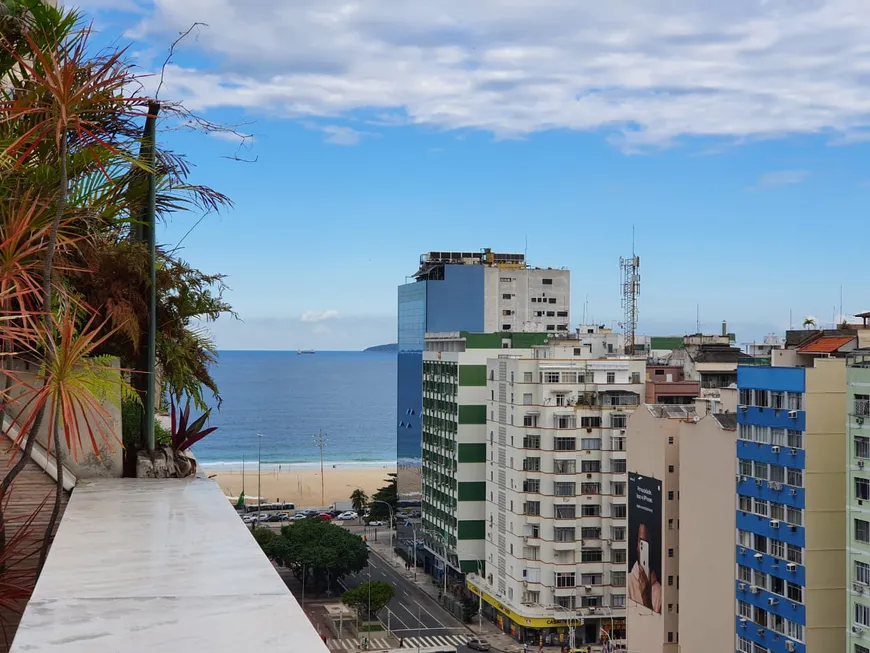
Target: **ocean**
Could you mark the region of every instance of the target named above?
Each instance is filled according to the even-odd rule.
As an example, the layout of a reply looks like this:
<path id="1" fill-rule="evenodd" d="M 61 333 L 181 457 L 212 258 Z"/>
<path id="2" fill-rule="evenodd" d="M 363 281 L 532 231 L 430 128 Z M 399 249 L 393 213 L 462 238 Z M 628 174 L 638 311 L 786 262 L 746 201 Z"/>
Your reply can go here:
<path id="1" fill-rule="evenodd" d="M 396 353 L 322 352 L 299 355 L 295 352 L 221 351 L 213 373 L 223 400 L 220 410 L 213 410 L 210 424 L 219 428 L 193 447 L 201 466 L 214 470 L 240 469 L 244 455 L 246 469 L 254 469 L 257 463 L 258 433 L 262 434 L 261 447 L 262 469 L 320 467 L 320 454 L 313 436 L 321 429 L 327 436 L 323 456 L 325 466 L 394 466 L 396 462 Z"/>

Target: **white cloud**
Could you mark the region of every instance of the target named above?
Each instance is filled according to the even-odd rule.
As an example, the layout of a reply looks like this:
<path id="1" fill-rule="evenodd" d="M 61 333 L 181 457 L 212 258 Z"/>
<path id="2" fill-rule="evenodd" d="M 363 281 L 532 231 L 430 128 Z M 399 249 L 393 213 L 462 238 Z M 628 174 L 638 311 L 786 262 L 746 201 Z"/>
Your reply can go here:
<path id="1" fill-rule="evenodd" d="M 143 38 L 161 34 L 169 40 L 196 21 L 207 20 L 209 27 L 185 45 L 213 55 L 220 68 L 212 71 L 170 66 L 165 97 L 182 98 L 192 110 L 236 106 L 292 117 L 340 117 L 359 110 L 381 125 L 385 119 L 449 129 L 473 128 L 508 137 L 555 128 L 611 131 L 618 145 L 628 148 L 663 145 L 685 134 L 733 139 L 774 137 L 792 133 L 823 133 L 842 141 L 870 126 L 870 3 L 863 0 L 671 0 L 588 2 L 573 0 L 446 0 L 399 3 L 389 0 L 349 3 L 342 0 L 261 0 L 254 12 L 244 0 L 154 0 L 154 11 L 130 33 Z M 333 142 L 352 141 L 355 136 L 337 132 Z"/>
<path id="2" fill-rule="evenodd" d="M 798 184 L 806 180 L 810 173 L 805 170 L 781 170 L 779 171 L 772 171 L 761 175 L 756 185 L 756 188 L 767 188 Z"/>
<path id="3" fill-rule="evenodd" d="M 303 125 L 308 129 L 320 131 L 326 135 L 326 142 L 338 145 L 351 146 L 358 145 L 363 138 L 380 136 L 375 133 L 351 128 L 351 127 L 335 125 L 322 125 L 309 121 L 303 121 Z"/>
<path id="4" fill-rule="evenodd" d="M 340 313 L 336 310 L 331 310 L 315 311 L 307 311 L 302 314 L 300 318 L 302 322 L 319 322 L 337 319 Z"/>

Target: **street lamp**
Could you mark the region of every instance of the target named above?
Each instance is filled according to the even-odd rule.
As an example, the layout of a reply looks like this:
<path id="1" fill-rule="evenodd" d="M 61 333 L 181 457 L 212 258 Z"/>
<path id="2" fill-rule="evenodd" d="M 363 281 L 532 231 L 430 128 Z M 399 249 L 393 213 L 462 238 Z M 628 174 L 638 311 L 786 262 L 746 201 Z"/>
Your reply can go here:
<path id="1" fill-rule="evenodd" d="M 391 504 L 385 501 L 381 500 L 375 500 L 373 499 L 369 502 L 373 504 L 377 503 L 381 503 L 387 506 L 389 511 L 390 519 L 390 544 L 391 554 L 392 556 L 393 544 L 393 531 L 394 527 L 393 510 Z"/>
<path id="2" fill-rule="evenodd" d="M 261 444 L 263 435 L 259 433 L 257 434 L 258 440 L 258 475 L 257 508 L 257 521 L 259 522 L 261 515 L 260 516 L 261 496 Z"/>
<path id="3" fill-rule="evenodd" d="M 611 650 L 614 637 L 613 635 L 614 629 L 614 618 L 613 611 L 612 607 L 606 606 L 598 606 L 598 609 L 604 609 L 608 611 L 606 614 L 609 615 L 611 629 L 608 633 L 608 639 L 611 645 Z"/>
<path id="4" fill-rule="evenodd" d="M 569 647 L 572 651 L 576 646 L 575 622 L 579 622 L 581 618 L 576 612 L 577 611 L 558 604 L 552 604 L 550 608 L 562 610 L 568 613 L 568 618 L 566 619 L 568 626 L 568 631 Z"/>

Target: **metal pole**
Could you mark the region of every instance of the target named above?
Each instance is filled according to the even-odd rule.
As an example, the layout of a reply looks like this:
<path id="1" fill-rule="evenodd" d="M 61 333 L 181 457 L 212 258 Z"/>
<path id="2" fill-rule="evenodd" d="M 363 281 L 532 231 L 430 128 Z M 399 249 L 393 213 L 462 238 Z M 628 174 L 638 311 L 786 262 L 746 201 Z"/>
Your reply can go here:
<path id="1" fill-rule="evenodd" d="M 245 487 L 245 457 L 243 453 L 242 455 L 242 495 L 244 495 Z M 243 500 L 243 508 L 245 508 L 245 504 Z"/>
<path id="2" fill-rule="evenodd" d="M 156 121 L 161 105 L 156 100 L 148 103 L 148 112 L 145 123 L 143 147 L 147 147 L 147 155 L 149 167 L 147 187 L 147 206 L 145 219 L 148 236 L 150 277 L 148 332 L 148 364 L 143 426 L 145 433 L 145 440 L 148 451 L 153 451 L 155 447 L 156 371 L 156 332 L 157 328 L 156 301 L 156 155 Z"/>
<path id="3" fill-rule="evenodd" d="M 443 532 L 443 594 L 446 598 L 447 592 L 447 532 L 445 528 Z"/>
<path id="4" fill-rule="evenodd" d="M 257 517 L 259 522 L 260 517 L 261 495 L 261 443 L 263 435 L 258 433 L 257 435 L 258 439 L 258 478 Z"/>
<path id="5" fill-rule="evenodd" d="M 325 501 L 325 487 L 324 470 L 323 451 L 328 442 L 327 435 L 321 431 L 314 435 L 315 445 L 319 448 L 320 456 L 321 486 L 321 503 L 325 509 Z"/>

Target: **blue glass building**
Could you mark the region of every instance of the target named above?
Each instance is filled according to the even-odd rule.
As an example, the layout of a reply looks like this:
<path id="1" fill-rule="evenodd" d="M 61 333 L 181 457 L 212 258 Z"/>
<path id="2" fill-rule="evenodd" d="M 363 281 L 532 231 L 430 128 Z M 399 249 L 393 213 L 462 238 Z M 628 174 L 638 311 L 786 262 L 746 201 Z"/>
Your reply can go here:
<path id="1" fill-rule="evenodd" d="M 806 642 L 807 610 L 806 535 L 806 492 L 807 450 L 805 446 L 807 373 L 815 370 L 803 368 L 738 366 L 738 410 L 736 530 L 736 650 L 742 653 L 803 653 L 808 650 Z"/>

